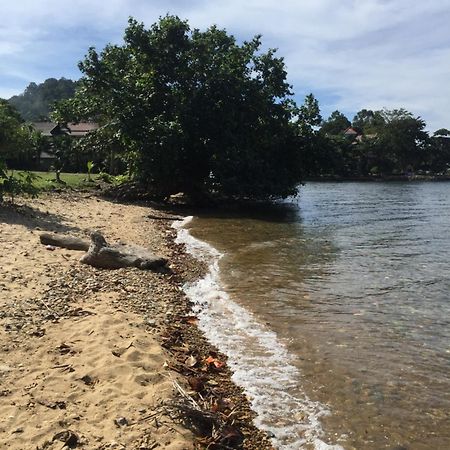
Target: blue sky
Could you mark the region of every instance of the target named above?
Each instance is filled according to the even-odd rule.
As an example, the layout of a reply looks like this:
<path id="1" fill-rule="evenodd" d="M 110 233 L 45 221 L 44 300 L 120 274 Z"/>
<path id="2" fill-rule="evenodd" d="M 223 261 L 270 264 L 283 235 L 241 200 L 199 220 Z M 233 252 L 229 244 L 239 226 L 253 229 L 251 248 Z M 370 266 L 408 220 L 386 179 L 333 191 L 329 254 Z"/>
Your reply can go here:
<path id="1" fill-rule="evenodd" d="M 203 29 L 212 24 L 225 28 L 240 40 L 249 39 L 255 34 L 262 33 L 264 47 L 276 47 L 285 58 L 290 82 L 294 87 L 297 101 L 301 102 L 305 94 L 313 92 L 319 100 L 323 116 L 327 117 L 332 110 L 339 109 L 351 119 L 359 109 L 405 108 L 425 119 L 431 131 L 444 127 L 450 129 L 450 0 L 413 1 L 409 0 L 208 0 L 74 0 L 68 3 L 57 0 L 0 0 L 0 97 L 6 98 L 19 93 L 32 81 L 39 83 L 50 77 L 80 78 L 76 63 L 82 59 L 90 45 L 102 49 L 107 42 L 120 43 L 129 15 L 149 26 L 168 12 L 189 20 L 191 26 Z"/>

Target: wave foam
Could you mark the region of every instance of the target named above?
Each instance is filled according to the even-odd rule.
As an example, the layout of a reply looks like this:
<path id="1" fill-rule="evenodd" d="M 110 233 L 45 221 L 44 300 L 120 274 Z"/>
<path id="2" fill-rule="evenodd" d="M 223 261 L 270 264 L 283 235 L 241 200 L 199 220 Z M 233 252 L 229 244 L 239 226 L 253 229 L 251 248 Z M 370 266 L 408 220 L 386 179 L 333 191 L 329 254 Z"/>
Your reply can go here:
<path id="1" fill-rule="evenodd" d="M 273 444 L 280 450 L 297 450 L 307 444 L 313 444 L 316 450 L 344 450 L 340 445 L 328 445 L 319 438 L 324 435 L 319 418 L 330 413 L 321 403 L 311 401 L 298 384 L 301 376 L 297 368 L 289 363 L 292 358 L 275 333 L 259 322 L 253 314 L 233 301 L 220 285 L 219 261 L 224 255 L 207 243 L 193 237 L 185 227 L 194 218 L 190 216 L 172 225 L 177 231 L 176 243 L 185 244 L 187 251 L 195 257 L 208 263 L 209 269 L 205 277 L 193 283 L 185 284 L 184 290 L 194 305 L 194 313 L 199 317 L 199 326 L 213 345 L 228 356 L 228 364 L 234 373 L 233 380 L 244 389 L 251 402 L 252 409 L 258 414 L 254 425 L 274 435 Z"/>

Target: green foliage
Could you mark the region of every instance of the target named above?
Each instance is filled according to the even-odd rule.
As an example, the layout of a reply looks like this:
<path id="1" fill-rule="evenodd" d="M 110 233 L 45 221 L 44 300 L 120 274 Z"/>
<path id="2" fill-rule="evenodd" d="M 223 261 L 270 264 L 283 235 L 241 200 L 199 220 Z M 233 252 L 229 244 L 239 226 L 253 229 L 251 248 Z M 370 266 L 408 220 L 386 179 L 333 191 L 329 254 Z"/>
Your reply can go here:
<path id="1" fill-rule="evenodd" d="M 315 130 L 322 123 L 322 118 L 320 114 L 320 110 L 318 101 L 312 93 L 305 97 L 304 103 L 302 105 L 298 110 L 298 120 L 297 122 L 301 136 L 306 136 L 314 134 Z"/>
<path id="2" fill-rule="evenodd" d="M 450 136 L 450 130 L 443 128 L 440 129 L 435 131 L 433 135 L 433 136 L 437 137 L 442 136 Z"/>
<path id="3" fill-rule="evenodd" d="M 332 112 L 330 116 L 327 120 L 323 121 L 321 125 L 320 132 L 327 135 L 333 135 L 335 136 L 340 134 L 348 128 L 351 124 L 351 123 L 344 114 L 343 114 L 337 110 Z"/>
<path id="4" fill-rule="evenodd" d="M 404 109 L 373 111 L 364 109 L 356 114 L 352 126 L 360 133 L 357 139 L 346 140 L 342 132 L 350 122 L 338 110 L 331 114 L 330 118 L 322 124 L 319 134 L 315 136 L 310 147 L 311 151 L 304 159 L 304 169 L 307 176 L 365 177 L 371 175 L 378 175 L 382 176 L 394 174 L 400 175 L 413 173 L 419 170 L 442 172 L 450 165 L 450 139 L 446 138 L 447 129 L 438 130 L 438 134 L 430 140 L 425 129 L 425 122 Z"/>
<path id="5" fill-rule="evenodd" d="M 50 78 L 39 84 L 31 82 L 22 94 L 10 98 L 8 102 L 17 109 L 24 120 L 31 121 L 36 121 L 47 120 L 55 102 L 72 97 L 74 94 L 77 83 L 69 79 L 61 78 L 58 80 L 54 78 Z"/>
<path id="6" fill-rule="evenodd" d="M 232 35 L 214 26 L 205 31 L 191 30 L 187 22 L 168 14 L 148 29 L 133 19 L 129 20 L 122 46 L 109 45 L 99 53 L 92 47 L 79 67 L 84 74 L 75 97 L 58 105 L 55 116 L 67 120 L 97 117 L 103 125 L 100 132 L 107 138 L 102 148 L 102 140 L 96 142 L 105 155 L 110 154 L 112 147 L 128 165 L 128 173 L 157 195 L 165 196 L 182 191 L 193 195 L 215 193 L 231 197 L 261 198 L 282 197 L 295 193 L 300 173 L 297 133 L 298 127 L 292 123 L 297 110 L 292 100 L 283 59 L 276 56 L 275 51 L 260 52 L 261 43 L 259 35 L 240 46 Z M 308 108 L 315 108 L 313 103 L 301 111 L 302 119 L 310 115 Z M 313 121 L 308 125 L 315 126 L 320 122 Z"/>
<path id="7" fill-rule="evenodd" d="M 61 173 L 67 165 L 69 165 L 70 160 L 73 156 L 73 140 L 69 136 L 65 135 L 61 135 L 57 136 L 54 136 L 51 143 L 52 151 L 56 158 L 53 165 L 53 170 L 55 171 L 56 181 L 60 183 L 64 184 L 60 177 Z"/>
<path id="8" fill-rule="evenodd" d="M 16 195 L 28 195 L 34 197 L 36 197 L 39 191 L 35 186 L 35 182 L 38 176 L 30 172 L 19 172 L 15 174 L 14 171 L 8 172 L 5 163 L 0 164 L 0 202 L 3 201 L 5 194 L 9 195 L 11 202 L 14 202 Z"/>
<path id="9" fill-rule="evenodd" d="M 430 139 L 429 143 L 428 156 L 428 169 L 433 172 L 438 173 L 445 173 L 449 170 L 450 164 L 450 131 L 446 129 L 438 129 L 433 135 Z"/>
<path id="10" fill-rule="evenodd" d="M 352 126 L 356 129 L 365 134 L 376 133 L 378 129 L 384 126 L 385 121 L 380 111 L 375 111 L 363 109 L 357 113 L 353 119 Z"/>
<path id="11" fill-rule="evenodd" d="M 418 169 L 424 160 L 428 141 L 428 133 L 424 131 L 426 124 L 420 117 L 415 117 L 410 113 L 404 110 L 398 110 L 388 111 L 386 110 L 381 113 L 385 121 L 384 127 L 378 130 L 378 145 L 382 150 L 384 158 L 390 160 L 393 166 L 405 173 L 411 170 Z"/>
<path id="12" fill-rule="evenodd" d="M 38 154 L 45 146 L 45 139 L 29 125 L 23 122 L 17 110 L 10 104 L 6 100 L 0 99 L 0 160 L 4 161 L 11 168 L 15 168 L 23 169 L 30 168 L 37 159 Z"/>
<path id="13" fill-rule="evenodd" d="M 88 181 L 90 182 L 92 181 L 91 176 L 92 171 L 95 165 L 93 161 L 88 161 L 87 164 L 88 177 Z"/>
<path id="14" fill-rule="evenodd" d="M 16 109 L 11 106 L 6 100 L 0 98 L 0 153 L 3 157 L 5 159 L 14 154 L 14 152 L 18 150 L 23 142 L 24 138 L 24 129 L 22 120 Z"/>

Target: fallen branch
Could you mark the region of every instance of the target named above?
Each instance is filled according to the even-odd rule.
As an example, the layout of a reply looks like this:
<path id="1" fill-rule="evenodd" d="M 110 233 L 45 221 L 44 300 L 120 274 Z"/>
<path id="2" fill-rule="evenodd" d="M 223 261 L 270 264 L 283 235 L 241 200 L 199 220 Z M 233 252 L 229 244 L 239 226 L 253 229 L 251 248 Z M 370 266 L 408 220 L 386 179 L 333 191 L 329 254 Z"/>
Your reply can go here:
<path id="1" fill-rule="evenodd" d="M 39 235 L 40 241 L 43 245 L 50 245 L 65 248 L 70 250 L 85 251 L 89 250 L 89 242 L 77 237 L 71 236 L 62 236 L 57 234 L 43 233 Z"/>
<path id="2" fill-rule="evenodd" d="M 109 245 L 101 233 L 96 231 L 91 234 L 91 243 L 88 251 L 80 260 L 81 262 L 95 267 L 109 269 L 115 269 L 127 267 L 136 267 L 143 270 L 156 270 L 166 265 L 167 259 L 156 256 L 143 247 L 120 244 Z"/>

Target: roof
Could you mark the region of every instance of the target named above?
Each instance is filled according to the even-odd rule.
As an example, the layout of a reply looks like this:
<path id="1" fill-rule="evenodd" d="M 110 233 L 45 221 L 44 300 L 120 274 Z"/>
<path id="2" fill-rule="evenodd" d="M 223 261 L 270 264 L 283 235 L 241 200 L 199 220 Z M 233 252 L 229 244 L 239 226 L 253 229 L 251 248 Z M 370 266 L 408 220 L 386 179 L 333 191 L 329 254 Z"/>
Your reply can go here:
<path id="1" fill-rule="evenodd" d="M 33 128 L 40 132 L 45 136 L 52 136 L 51 131 L 58 125 L 52 122 L 33 122 L 32 124 Z"/>
<path id="2" fill-rule="evenodd" d="M 68 130 L 69 129 L 71 137 L 72 136 L 83 136 L 90 132 L 95 130 L 99 128 L 99 126 L 97 123 L 89 122 L 82 122 L 78 123 L 68 123 L 67 126 Z"/>
<path id="3" fill-rule="evenodd" d="M 344 132 L 345 135 L 358 135 L 359 133 L 352 127 L 348 127 Z"/>
<path id="4" fill-rule="evenodd" d="M 52 122 L 33 122 L 32 125 L 36 130 L 41 132 L 45 136 L 52 136 L 56 134 L 66 134 L 70 136 L 76 137 L 80 137 L 85 136 L 89 132 L 93 131 L 99 128 L 99 124 L 91 122 L 69 123 L 66 125 L 59 124 Z"/>

